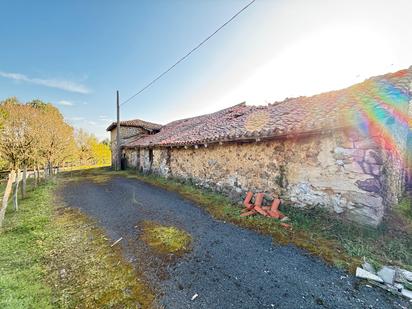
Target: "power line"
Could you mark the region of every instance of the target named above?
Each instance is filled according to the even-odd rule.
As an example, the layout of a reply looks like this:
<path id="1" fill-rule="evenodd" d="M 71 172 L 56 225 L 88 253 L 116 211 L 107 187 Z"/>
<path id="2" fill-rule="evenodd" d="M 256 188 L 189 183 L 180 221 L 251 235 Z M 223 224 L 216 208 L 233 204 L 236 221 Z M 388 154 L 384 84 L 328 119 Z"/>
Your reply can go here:
<path id="1" fill-rule="evenodd" d="M 256 1 L 257 0 L 253 0 L 245 6 L 234 15 L 211 34 L 202 41 L 195 47 L 177 61 L 170 67 L 159 75 L 133 95 L 119 105 L 124 105 L 130 101 L 145 90 L 151 86 L 165 75 L 180 63 L 183 61 L 203 45 L 217 33 L 239 15 Z"/>

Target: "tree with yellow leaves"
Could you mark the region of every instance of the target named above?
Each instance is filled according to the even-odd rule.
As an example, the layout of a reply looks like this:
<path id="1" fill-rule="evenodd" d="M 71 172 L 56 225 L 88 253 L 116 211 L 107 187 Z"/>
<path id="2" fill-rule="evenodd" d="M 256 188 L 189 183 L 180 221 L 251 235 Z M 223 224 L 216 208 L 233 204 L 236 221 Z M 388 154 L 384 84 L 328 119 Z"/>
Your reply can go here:
<path id="1" fill-rule="evenodd" d="M 23 104 L 13 97 L 5 100 L 0 103 L 0 118 L 1 122 L 0 147 L 1 158 L 5 161 L 8 168 L 16 175 L 14 183 L 14 206 L 17 211 L 18 207 L 18 192 L 20 180 L 23 180 L 22 189 L 23 198 L 26 190 L 26 183 L 27 169 L 32 168 L 38 176 L 40 166 L 46 165 L 45 175 L 51 175 L 53 166 L 58 166 L 65 160 L 72 160 L 76 152 L 73 132 L 73 128 L 65 122 L 59 110 L 49 103 L 45 103 L 39 100 L 35 100 L 27 104 Z M 0 214 L 4 212 L 7 205 L 7 199 L 3 199 L 3 205 Z M 24 170 L 21 178 L 20 170 Z M 0 215 L 0 225 L 2 219 Z"/>

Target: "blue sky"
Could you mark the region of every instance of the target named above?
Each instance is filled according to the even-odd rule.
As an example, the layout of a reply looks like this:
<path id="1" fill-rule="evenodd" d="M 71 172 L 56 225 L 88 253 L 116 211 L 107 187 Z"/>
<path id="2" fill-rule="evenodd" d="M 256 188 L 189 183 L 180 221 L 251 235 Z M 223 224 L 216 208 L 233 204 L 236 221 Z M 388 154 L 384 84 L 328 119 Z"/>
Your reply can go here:
<path id="1" fill-rule="evenodd" d="M 176 119 L 213 111 L 245 101 L 249 104 L 262 104 L 290 96 L 307 95 L 343 87 L 361 81 L 370 76 L 412 66 L 412 22 L 408 15 L 412 10 L 411 1 L 295 1 L 257 0 L 253 5 L 215 36 L 193 55 L 150 88 L 123 107 L 121 113 L 122 119 L 140 118 L 145 120 L 163 123 Z M 105 128 L 115 116 L 115 90 L 120 89 L 121 102 L 129 97 L 182 56 L 249 2 L 241 0 L 167 1 L 75 1 L 37 1 L 1 0 L 0 5 L 2 16 L 0 30 L 0 99 L 15 95 L 24 102 L 36 98 L 56 104 L 70 123 L 94 133 L 100 138 L 106 137 Z"/>

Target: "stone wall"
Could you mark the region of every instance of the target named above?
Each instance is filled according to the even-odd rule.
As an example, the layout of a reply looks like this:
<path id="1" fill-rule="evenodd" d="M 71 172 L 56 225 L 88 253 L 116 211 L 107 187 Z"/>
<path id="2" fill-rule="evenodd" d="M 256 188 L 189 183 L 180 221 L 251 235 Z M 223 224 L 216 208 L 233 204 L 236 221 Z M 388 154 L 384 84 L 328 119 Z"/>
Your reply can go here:
<path id="1" fill-rule="evenodd" d="M 323 207 L 349 219 L 371 225 L 377 225 L 382 219 L 384 212 L 384 193 L 382 189 L 382 171 L 385 159 L 378 149 L 377 145 L 372 139 L 364 138 L 352 132 L 347 132 L 318 137 L 309 137 L 292 140 L 274 141 L 254 143 L 235 143 L 198 148 L 185 149 L 181 148 L 171 150 L 170 168 L 169 172 L 171 176 L 179 178 L 189 179 L 202 186 L 214 189 L 225 194 L 238 201 L 242 199 L 246 191 L 264 192 L 269 196 L 280 194 L 295 205 L 299 207 L 304 207 L 309 205 Z"/>
<path id="2" fill-rule="evenodd" d="M 405 193 L 408 179 L 412 170 L 412 147 L 410 142 L 412 138 L 412 133 L 410 125 L 410 120 L 412 117 L 412 80 L 407 87 L 403 89 L 403 94 L 394 100 L 396 104 L 391 112 L 395 115 L 385 120 L 389 125 L 389 132 L 394 136 L 396 148 L 395 151 L 391 151 L 390 146 L 388 153 L 392 160 L 388 160 L 389 164 L 387 170 L 388 177 L 386 178 L 387 182 L 386 184 L 391 187 L 392 196 L 388 196 L 388 203 L 394 205 L 398 203 Z M 403 121 L 405 116 L 408 122 Z M 401 117 L 397 116 L 401 113 Z"/>
<path id="3" fill-rule="evenodd" d="M 132 149 L 128 148 L 130 149 L 124 149 L 123 152 L 125 154 L 127 161 L 127 167 L 130 168 L 139 169 L 140 167 L 140 150 L 138 149 Z"/>
<path id="4" fill-rule="evenodd" d="M 170 175 L 170 168 L 171 150 L 168 148 L 159 148 L 157 149 L 153 149 L 153 157 L 152 172 L 167 177 Z"/>
<path id="5" fill-rule="evenodd" d="M 410 127 L 408 128 L 407 145 L 406 166 L 407 179 L 408 183 L 408 190 L 412 190 L 412 128 Z M 408 116 L 410 120 L 412 117 L 412 80 L 409 87 L 409 94 L 410 98 L 408 106 Z"/>
<path id="6" fill-rule="evenodd" d="M 379 119 L 379 123 L 382 128 L 378 140 L 383 153 L 384 160 L 383 171 L 383 176 L 381 179 L 383 185 L 385 204 L 390 206 L 398 204 L 405 193 L 405 189 L 408 166 L 408 137 L 410 134 L 409 124 L 402 119 L 404 116 L 408 115 L 408 110 L 410 105 L 409 101 L 403 99 L 411 96 L 403 95 L 392 102 L 393 107 L 389 108 L 387 113 L 381 113 L 384 115 Z M 403 115 L 402 117 L 396 116 L 400 114 Z"/>
<path id="7" fill-rule="evenodd" d="M 131 137 L 141 135 L 146 133 L 148 132 L 143 129 L 138 127 L 133 127 L 121 126 L 120 129 L 120 140 L 121 144 L 127 139 Z M 117 143 L 116 136 L 117 128 L 115 128 L 110 132 L 111 140 L 111 146 L 112 162 L 112 166 L 114 166 L 115 159 L 117 154 L 116 151 Z"/>
<path id="8" fill-rule="evenodd" d="M 156 148 L 154 149 L 125 149 L 124 151 L 126 155 L 127 160 L 127 164 L 129 168 L 135 168 L 140 170 L 146 173 L 151 172 L 161 175 L 165 177 L 169 176 L 170 172 L 170 157 L 171 153 L 169 148 Z M 152 152 L 152 155 L 149 154 Z M 152 160 L 150 157 L 152 156 Z"/>
<path id="9" fill-rule="evenodd" d="M 151 160 L 150 159 L 150 152 L 154 150 L 146 149 L 141 149 L 140 152 L 140 158 L 141 166 L 141 170 L 146 173 L 151 171 L 152 165 L 153 164 Z"/>
<path id="10" fill-rule="evenodd" d="M 289 139 L 257 142 L 216 144 L 196 148 L 192 146 L 176 148 L 127 149 L 128 167 L 139 167 L 143 172 L 152 172 L 165 176 L 189 180 L 203 187 L 210 188 L 226 195 L 236 201 L 241 201 L 247 191 L 264 192 L 269 198 L 279 194 L 297 207 L 317 206 L 325 208 L 347 219 L 375 226 L 380 223 L 384 215 L 385 207 L 390 207 L 402 191 L 402 181 L 401 172 L 395 168 L 399 163 L 391 151 L 382 147 L 383 142 L 380 136 L 363 135 L 360 131 L 353 129 L 329 134 Z"/>
<path id="11" fill-rule="evenodd" d="M 407 143 L 407 151 L 406 166 L 406 170 L 407 186 L 408 186 L 407 190 L 412 190 L 412 132 L 409 132 Z"/>

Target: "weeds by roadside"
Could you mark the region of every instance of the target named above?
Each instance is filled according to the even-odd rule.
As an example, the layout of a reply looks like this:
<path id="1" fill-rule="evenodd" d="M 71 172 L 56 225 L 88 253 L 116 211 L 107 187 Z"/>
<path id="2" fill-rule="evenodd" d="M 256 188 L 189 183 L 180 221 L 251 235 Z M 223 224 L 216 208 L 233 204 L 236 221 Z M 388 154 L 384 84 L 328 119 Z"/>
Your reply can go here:
<path id="1" fill-rule="evenodd" d="M 412 225 L 412 197 L 404 197 L 401 201 L 397 207 L 396 211 L 404 216 L 410 225 Z"/>
<path id="2" fill-rule="evenodd" d="M 126 308 L 149 308 L 155 296 L 145 282 L 141 280 L 130 264 L 123 260 L 120 251 L 116 248 L 112 248 L 102 232 L 90 219 L 76 211 L 54 206 L 59 203 L 54 199 L 54 193 L 58 185 L 57 181 L 51 181 L 30 192 L 27 198 L 22 200 L 19 212 L 8 211 L 3 231 L 0 235 L 0 308 L 103 308 L 107 307 Z"/>

